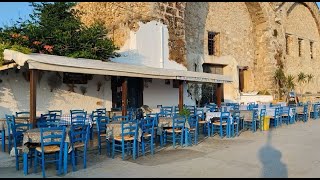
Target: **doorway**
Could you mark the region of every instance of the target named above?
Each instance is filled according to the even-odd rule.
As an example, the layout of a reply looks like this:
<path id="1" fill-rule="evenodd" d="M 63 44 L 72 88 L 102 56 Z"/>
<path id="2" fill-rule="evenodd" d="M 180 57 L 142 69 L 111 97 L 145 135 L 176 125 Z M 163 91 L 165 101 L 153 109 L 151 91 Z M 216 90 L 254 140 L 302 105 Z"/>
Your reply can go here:
<path id="1" fill-rule="evenodd" d="M 138 108 L 142 106 L 143 104 L 143 78 L 127 77 L 127 86 L 128 90 L 127 101 L 127 108 Z M 112 97 L 112 109 L 115 110 L 121 110 L 122 104 L 122 83 L 124 79 L 123 77 L 112 77 L 111 81 Z"/>

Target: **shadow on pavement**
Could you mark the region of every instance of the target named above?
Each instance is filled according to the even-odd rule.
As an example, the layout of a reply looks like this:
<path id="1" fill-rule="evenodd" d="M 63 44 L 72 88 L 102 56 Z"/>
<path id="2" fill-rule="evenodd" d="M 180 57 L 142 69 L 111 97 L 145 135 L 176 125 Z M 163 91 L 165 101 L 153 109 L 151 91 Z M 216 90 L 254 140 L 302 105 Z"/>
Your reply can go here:
<path id="1" fill-rule="evenodd" d="M 282 153 L 278 150 L 273 147 L 271 143 L 271 134 L 272 134 L 271 130 L 269 130 L 266 144 L 260 148 L 259 152 L 259 158 L 263 166 L 262 168 L 261 175 L 262 178 L 288 178 L 288 174 L 287 165 L 282 162 L 281 161 Z"/>

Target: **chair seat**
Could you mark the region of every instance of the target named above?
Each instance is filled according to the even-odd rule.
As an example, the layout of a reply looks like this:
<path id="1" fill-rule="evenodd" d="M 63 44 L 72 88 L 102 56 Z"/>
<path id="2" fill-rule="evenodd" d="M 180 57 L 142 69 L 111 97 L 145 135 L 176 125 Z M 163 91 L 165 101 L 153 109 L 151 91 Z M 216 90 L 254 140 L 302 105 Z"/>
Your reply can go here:
<path id="1" fill-rule="evenodd" d="M 250 119 L 245 119 L 242 121 L 252 122 L 252 120 Z"/>
<path id="2" fill-rule="evenodd" d="M 74 148 L 77 148 L 84 147 L 84 145 L 86 144 L 79 142 L 74 144 Z"/>
<path id="3" fill-rule="evenodd" d="M 142 136 L 145 137 L 151 137 L 151 134 L 147 133 L 146 133 Z"/>
<path id="4" fill-rule="evenodd" d="M 214 122 L 211 124 L 216 125 L 220 125 L 220 122 Z M 227 123 L 225 122 L 223 123 L 221 124 L 223 125 L 227 125 Z"/>
<path id="5" fill-rule="evenodd" d="M 44 146 L 44 152 L 46 153 L 50 153 L 60 151 L 60 147 L 56 145 L 51 145 L 53 146 Z M 42 152 L 42 148 L 40 147 L 36 147 L 36 150 L 40 152 Z"/>
<path id="6" fill-rule="evenodd" d="M 208 122 L 206 121 L 202 120 L 198 122 L 200 124 L 204 124 Z"/>
<path id="7" fill-rule="evenodd" d="M 100 134 L 100 137 L 106 137 L 108 135 L 106 134 Z"/>
<path id="8" fill-rule="evenodd" d="M 134 140 L 134 136 L 126 135 L 128 136 L 124 136 L 124 141 L 127 141 Z M 115 136 L 114 139 L 118 141 L 122 141 L 122 136 Z"/>
<path id="9" fill-rule="evenodd" d="M 173 129 L 171 127 L 170 129 L 166 129 L 167 132 L 169 133 L 173 133 Z M 180 129 L 175 129 L 174 132 L 175 132 L 179 133 L 183 131 Z"/>

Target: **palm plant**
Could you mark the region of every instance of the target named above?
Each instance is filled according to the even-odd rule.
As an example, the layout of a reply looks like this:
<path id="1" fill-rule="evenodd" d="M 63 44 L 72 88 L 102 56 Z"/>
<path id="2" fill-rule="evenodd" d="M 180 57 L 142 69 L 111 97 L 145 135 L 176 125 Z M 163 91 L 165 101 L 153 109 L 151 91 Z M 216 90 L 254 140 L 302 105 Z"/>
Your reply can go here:
<path id="1" fill-rule="evenodd" d="M 287 91 L 289 91 L 294 90 L 295 86 L 294 79 L 296 78 L 292 75 L 288 75 L 286 79 L 286 83 Z"/>
<path id="2" fill-rule="evenodd" d="M 306 76 L 307 79 L 307 83 L 310 83 L 312 80 L 314 76 L 313 74 L 307 74 L 307 78 Z"/>

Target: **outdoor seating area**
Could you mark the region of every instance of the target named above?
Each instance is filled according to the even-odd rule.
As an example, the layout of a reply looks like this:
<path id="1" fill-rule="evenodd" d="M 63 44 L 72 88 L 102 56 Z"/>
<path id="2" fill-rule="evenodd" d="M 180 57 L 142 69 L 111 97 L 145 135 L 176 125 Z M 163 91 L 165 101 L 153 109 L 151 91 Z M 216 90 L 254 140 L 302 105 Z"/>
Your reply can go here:
<path id="1" fill-rule="evenodd" d="M 7 152 L 16 157 L 16 170 L 23 169 L 25 175 L 32 172 L 31 167 L 35 173 L 40 165 L 43 177 L 46 177 L 46 164 L 51 162 L 55 164 L 58 175 L 67 173 L 68 165 L 71 165 L 72 171 L 76 171 L 78 163 L 81 167 L 86 168 L 87 155 L 90 140 L 96 142 L 100 154 L 105 154 L 111 158 L 119 157 L 123 160 L 131 159 L 135 160 L 141 156 L 152 156 L 164 147 L 182 148 L 188 146 L 197 145 L 199 142 L 199 138 L 210 138 L 214 136 L 221 138 L 233 138 L 239 136 L 244 131 L 252 131 L 252 132 L 268 130 L 271 128 L 279 128 L 284 125 L 293 124 L 300 121 L 307 122 L 310 118 L 315 119 L 319 119 L 319 109 L 320 103 L 302 103 L 295 106 L 287 106 L 284 104 L 266 104 L 250 103 L 246 105 L 241 105 L 237 103 L 223 103 L 220 107 L 215 104 L 208 104 L 203 107 L 187 106 L 183 106 L 183 111 L 180 111 L 178 106 L 160 106 L 159 113 L 148 113 L 141 115 L 140 109 L 130 109 L 130 115 L 120 116 L 118 114 L 106 111 L 106 109 L 100 108 L 90 113 L 82 109 L 72 110 L 66 114 L 60 110 L 49 110 L 47 114 L 42 114 L 37 119 L 36 128 L 29 120 L 29 112 L 16 112 L 15 115 L 6 115 L 5 119 L 0 119 L 1 145 L 2 152 Z M 184 114 L 180 112 L 189 112 Z"/>

